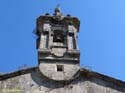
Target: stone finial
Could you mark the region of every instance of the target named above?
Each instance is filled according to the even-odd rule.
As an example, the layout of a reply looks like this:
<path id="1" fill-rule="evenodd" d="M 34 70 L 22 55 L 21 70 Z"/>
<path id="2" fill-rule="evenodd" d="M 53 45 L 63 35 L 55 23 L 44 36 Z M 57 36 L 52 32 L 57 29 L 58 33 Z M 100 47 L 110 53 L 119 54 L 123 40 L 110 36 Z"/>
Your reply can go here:
<path id="1" fill-rule="evenodd" d="M 60 15 L 60 9 L 58 4 L 57 7 L 56 7 L 54 12 L 56 12 L 53 14 L 57 16 Z"/>
<path id="2" fill-rule="evenodd" d="M 57 20 L 62 20 L 64 17 L 60 10 L 59 6 L 58 4 L 54 11 L 54 17 L 53 18 Z"/>

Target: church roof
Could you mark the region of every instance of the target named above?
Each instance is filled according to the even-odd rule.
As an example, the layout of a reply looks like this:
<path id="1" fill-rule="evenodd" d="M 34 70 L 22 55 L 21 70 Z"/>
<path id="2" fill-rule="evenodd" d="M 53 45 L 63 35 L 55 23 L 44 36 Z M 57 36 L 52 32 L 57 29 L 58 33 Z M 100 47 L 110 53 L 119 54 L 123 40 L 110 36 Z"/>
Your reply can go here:
<path id="1" fill-rule="evenodd" d="M 125 88 L 125 82 L 114 78 L 103 74 L 97 73 L 99 72 L 90 71 L 84 68 L 81 68 L 79 72 L 80 72 L 80 77 L 88 79 L 94 78 L 108 82 L 113 84 L 114 85 Z M 26 74 L 33 72 L 34 72 L 38 71 L 38 67 L 34 67 L 30 68 L 24 69 L 9 73 L 7 73 L 0 75 L 0 81 L 12 78 L 14 78 L 14 77 Z"/>

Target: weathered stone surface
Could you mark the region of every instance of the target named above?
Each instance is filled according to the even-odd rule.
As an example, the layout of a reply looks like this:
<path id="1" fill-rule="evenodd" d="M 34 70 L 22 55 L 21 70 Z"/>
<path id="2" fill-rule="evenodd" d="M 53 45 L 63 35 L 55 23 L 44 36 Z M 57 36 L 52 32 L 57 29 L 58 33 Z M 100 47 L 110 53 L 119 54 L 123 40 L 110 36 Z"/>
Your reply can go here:
<path id="1" fill-rule="evenodd" d="M 52 52 L 51 53 L 55 55 L 53 56 L 59 57 L 63 57 L 66 51 L 66 48 L 52 48 Z"/>
<path id="2" fill-rule="evenodd" d="M 36 70 L 30 69 L 30 71 L 25 70 L 27 73 L 17 76 L 16 76 L 12 78 L 11 77 L 13 73 L 7 74 L 11 76 L 9 77 L 8 75 L 8 79 L 4 79 L 0 81 L 0 93 L 121 93 L 125 92 L 125 83 L 121 81 L 114 79 L 110 77 L 104 76 L 102 75 L 94 72 L 90 72 L 86 70 L 81 70 L 80 75 L 78 78 L 71 81 L 63 82 L 58 82 L 50 80 L 42 76 L 41 76 L 40 72 L 39 72 L 36 67 Z M 101 77 L 103 76 L 103 80 Z M 109 80 L 111 81 L 108 81 Z"/>
<path id="3" fill-rule="evenodd" d="M 56 62 L 50 61 L 52 62 L 41 62 L 39 66 L 39 69 L 41 73 L 42 71 L 41 75 L 42 74 L 50 79 L 58 81 L 71 80 L 77 77 L 77 73 L 79 70 L 80 69 L 78 64 L 70 64 L 69 62 L 69 64 L 66 62 L 65 61 L 61 62 Z M 62 71 L 58 71 L 58 66 L 62 66 Z"/>

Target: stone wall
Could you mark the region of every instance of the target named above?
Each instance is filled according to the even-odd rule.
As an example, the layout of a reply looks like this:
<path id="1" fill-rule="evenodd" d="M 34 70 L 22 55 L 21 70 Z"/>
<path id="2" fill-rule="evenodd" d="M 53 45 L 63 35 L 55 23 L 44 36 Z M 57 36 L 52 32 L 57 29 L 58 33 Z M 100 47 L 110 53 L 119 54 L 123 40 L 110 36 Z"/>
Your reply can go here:
<path id="1" fill-rule="evenodd" d="M 125 92 L 125 83 L 121 81 L 117 80 L 107 76 L 102 75 L 98 73 L 93 72 L 89 72 L 88 70 L 83 69 L 80 71 L 80 75 L 77 79 L 70 81 L 62 82 L 58 82 L 50 80 L 49 80 L 41 75 L 37 68 L 32 68 L 28 69 L 11 73 L 9 73 L 5 75 L 1 75 L 0 78 L 0 93 L 121 93 Z"/>

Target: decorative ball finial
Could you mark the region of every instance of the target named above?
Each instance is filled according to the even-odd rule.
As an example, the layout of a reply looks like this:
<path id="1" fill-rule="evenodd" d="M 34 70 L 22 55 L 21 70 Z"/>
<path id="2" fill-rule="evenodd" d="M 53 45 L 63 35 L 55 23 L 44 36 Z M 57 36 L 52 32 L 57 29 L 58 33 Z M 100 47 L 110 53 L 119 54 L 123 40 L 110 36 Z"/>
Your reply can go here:
<path id="1" fill-rule="evenodd" d="M 59 9 L 60 5 L 58 4 L 55 9 L 55 11 L 54 15 L 60 15 L 60 7 Z"/>
<path id="2" fill-rule="evenodd" d="M 58 4 L 55 9 L 53 18 L 56 20 L 62 20 L 64 17 L 62 13 L 60 11 L 59 5 L 60 6 L 59 4 Z"/>

